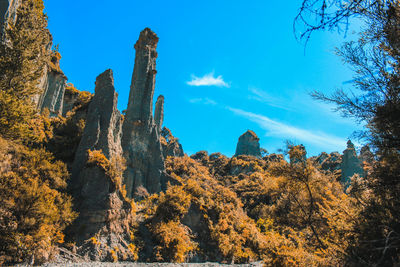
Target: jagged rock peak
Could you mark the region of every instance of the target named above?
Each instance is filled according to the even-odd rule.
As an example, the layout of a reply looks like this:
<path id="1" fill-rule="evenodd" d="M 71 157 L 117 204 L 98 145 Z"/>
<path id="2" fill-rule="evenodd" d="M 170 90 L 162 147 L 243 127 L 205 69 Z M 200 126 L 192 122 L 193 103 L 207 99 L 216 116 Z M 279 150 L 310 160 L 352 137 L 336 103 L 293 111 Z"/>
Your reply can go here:
<path id="1" fill-rule="evenodd" d="M 134 47 L 136 50 L 147 47 L 152 47 L 150 48 L 156 49 L 158 42 L 159 39 L 157 35 L 149 28 L 145 28 L 140 34 L 139 38 Z"/>
<path id="2" fill-rule="evenodd" d="M 237 145 L 235 156 L 244 155 L 248 155 L 252 156 L 261 157 L 261 151 L 259 141 L 260 140 L 254 132 L 248 129 L 245 133 L 240 136 Z"/>
<path id="3" fill-rule="evenodd" d="M 116 187 L 117 186 L 105 171 L 97 166 L 88 165 L 88 161 L 90 157 L 89 150 L 93 151 L 97 151 L 95 155 L 100 155 L 111 161 L 115 159 L 121 162 L 120 158 L 122 154 L 121 141 L 121 116 L 117 108 L 117 94 L 114 88 L 113 74 L 111 70 L 107 70 L 98 76 L 96 80 L 95 94 L 88 108 L 87 119 L 83 135 L 77 150 L 72 168 L 72 174 L 70 186 L 71 191 L 74 197 L 75 207 L 80 214 L 72 229 L 78 240 L 82 241 L 91 237 L 110 222 L 109 211 L 126 209 L 127 204 L 120 195 Z M 78 230 L 86 224 L 84 234 Z"/>
<path id="4" fill-rule="evenodd" d="M 164 114 L 164 96 L 160 95 L 157 99 L 155 107 L 154 118 L 156 126 L 157 124 L 158 133 L 161 133 L 162 126 L 163 122 Z"/>
<path id="5" fill-rule="evenodd" d="M 94 150 L 102 150 L 103 154 L 109 159 L 113 156 L 122 153 L 120 140 L 121 130 L 121 116 L 117 108 L 118 95 L 115 90 L 112 70 L 107 70 L 96 78 L 95 94 L 88 108 L 87 119 L 83 135 L 77 150 L 73 166 L 73 176 L 77 175 L 83 167 L 86 160 L 88 149 Z"/>
<path id="6" fill-rule="evenodd" d="M 126 114 L 126 120 L 133 122 L 140 121 L 140 123 L 149 124 L 153 124 L 152 110 L 153 98 L 155 86 L 156 64 L 157 53 L 156 49 L 158 38 L 149 28 L 142 31 L 138 40 L 135 46 L 136 51 L 134 68 L 132 76 L 129 99 Z"/>

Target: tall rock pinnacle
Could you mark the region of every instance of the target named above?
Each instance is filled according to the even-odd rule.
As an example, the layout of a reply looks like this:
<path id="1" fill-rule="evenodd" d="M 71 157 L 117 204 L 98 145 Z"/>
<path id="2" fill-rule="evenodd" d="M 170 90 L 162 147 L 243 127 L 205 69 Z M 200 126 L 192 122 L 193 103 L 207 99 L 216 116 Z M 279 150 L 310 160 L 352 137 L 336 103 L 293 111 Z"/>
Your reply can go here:
<path id="1" fill-rule="evenodd" d="M 157 127 L 158 133 L 162 133 L 161 132 L 164 116 L 164 96 L 160 95 L 157 99 L 155 107 L 154 118 L 155 122 Z"/>
<path id="2" fill-rule="evenodd" d="M 136 189 L 140 186 L 145 187 L 150 193 L 159 192 L 163 184 L 164 170 L 164 160 L 161 147 L 159 127 L 155 122 L 152 114 L 153 98 L 155 86 L 156 64 L 157 53 L 156 50 L 158 38 L 148 27 L 140 33 L 139 39 L 135 45 L 136 53 L 135 63 L 132 78 L 131 88 L 128 105 L 122 131 L 123 132 L 122 139 L 123 155 L 126 160 L 127 168 L 124 174 L 124 180 L 128 196 L 133 197 Z M 161 123 L 161 109 L 156 108 L 157 118 L 157 123 Z"/>
<path id="3" fill-rule="evenodd" d="M 79 212 L 79 216 L 71 229 L 78 242 L 88 239 L 93 236 L 111 223 L 119 224 L 123 217 L 112 217 L 108 216 L 118 210 L 118 216 L 124 216 L 128 213 L 129 205 L 121 195 L 117 188 L 118 186 L 114 180 L 100 166 L 89 164 L 90 160 L 88 150 L 95 151 L 100 151 L 101 155 L 110 161 L 120 158 L 122 153 L 120 140 L 121 134 L 121 116 L 117 108 L 117 93 L 115 93 L 113 75 L 111 70 L 108 70 L 97 77 L 96 82 L 95 94 L 89 106 L 86 124 L 83 135 L 77 150 L 72 168 L 71 190 L 74 197 L 74 202 L 75 209 Z"/>
<path id="4" fill-rule="evenodd" d="M 157 54 L 156 50 L 158 38 L 148 27 L 140 33 L 139 39 L 135 45 L 136 53 L 134 69 L 133 71 L 128 106 L 126 113 L 126 119 L 133 121 L 140 121 L 146 124 L 150 124 L 152 116 L 152 103 L 155 85 L 156 63 Z"/>

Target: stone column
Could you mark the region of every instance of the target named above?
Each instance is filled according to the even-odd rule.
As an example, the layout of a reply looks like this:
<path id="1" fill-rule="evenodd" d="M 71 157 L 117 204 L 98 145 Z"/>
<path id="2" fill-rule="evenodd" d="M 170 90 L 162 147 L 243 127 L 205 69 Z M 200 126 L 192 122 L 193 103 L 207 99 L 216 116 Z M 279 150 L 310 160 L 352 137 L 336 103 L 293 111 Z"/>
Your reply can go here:
<path id="1" fill-rule="evenodd" d="M 156 64 L 157 53 L 156 50 L 158 38 L 148 27 L 140 33 L 139 39 L 135 45 L 136 55 L 129 98 L 128 106 L 123 126 L 122 144 L 123 152 L 127 164 L 127 168 L 124 174 L 124 180 L 126 187 L 128 196 L 133 197 L 135 191 L 139 186 L 143 186 L 151 193 L 159 192 L 163 183 L 164 171 L 164 160 L 160 140 L 160 134 L 157 130 L 157 126 L 154 121 L 152 113 L 153 98 L 155 86 Z"/>

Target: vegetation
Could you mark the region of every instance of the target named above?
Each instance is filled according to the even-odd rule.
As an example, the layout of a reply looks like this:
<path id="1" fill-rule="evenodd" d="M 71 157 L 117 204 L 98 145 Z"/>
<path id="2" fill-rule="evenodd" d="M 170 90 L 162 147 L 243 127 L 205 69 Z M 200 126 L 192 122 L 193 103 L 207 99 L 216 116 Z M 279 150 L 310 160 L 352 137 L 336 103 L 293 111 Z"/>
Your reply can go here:
<path id="1" fill-rule="evenodd" d="M 36 115 L 36 102 L 40 95 L 39 82 L 49 61 L 51 52 L 47 48 L 51 41 L 51 36 L 47 29 L 47 19 L 43 12 L 43 2 L 39 0 L 23 0 L 19 6 L 15 23 L 11 22 L 6 25 L 3 40 L 0 44 L 0 158 L 1 165 L 0 170 L 0 265 L 6 263 L 31 262 L 31 263 L 45 261 L 55 253 L 54 247 L 63 242 L 63 231 L 67 225 L 71 223 L 76 216 L 72 209 L 72 199 L 66 192 L 67 181 L 69 176 L 65 163 L 56 160 L 52 153 L 44 148 L 43 141 L 52 137 L 51 124 L 45 113 L 41 116 Z"/>
<path id="2" fill-rule="evenodd" d="M 348 251 L 348 261 L 365 265 L 395 265 L 400 263 L 400 212 L 398 208 L 400 204 L 400 120 L 398 115 L 400 111 L 400 88 L 399 83 L 400 49 L 400 3 L 396 1 L 383 1 L 379 0 L 369 1 L 349 1 L 347 5 L 343 5 L 343 1 L 336 0 L 328 1 L 312 1 L 304 0 L 303 9 L 299 16 L 303 17 L 309 11 L 321 22 L 316 26 L 305 23 L 309 32 L 326 27 L 333 29 L 340 27 L 342 23 L 347 23 L 350 17 L 355 16 L 364 23 L 364 27 L 357 42 L 346 42 L 338 52 L 345 62 L 351 66 L 355 72 L 354 86 L 360 93 L 348 93 L 344 90 L 337 90 L 333 95 L 327 95 L 320 92 L 314 92 L 314 97 L 319 100 L 331 102 L 337 105 L 337 109 L 345 116 L 352 117 L 367 124 L 367 130 L 359 135 L 368 142 L 375 152 L 375 163 L 367 167 L 366 179 L 355 179 L 351 191 L 357 192 L 358 200 L 362 209 L 358 220 L 352 230 L 357 237 Z M 330 4 L 336 7 L 335 12 L 329 13 Z M 321 3 L 323 8 L 318 7 Z"/>
<path id="3" fill-rule="evenodd" d="M 53 251 L 53 246 L 63 242 L 63 230 L 76 216 L 71 207 L 72 203 L 71 198 L 65 192 L 67 181 L 69 176 L 64 163 L 55 160 L 51 154 L 43 149 L 32 149 L 0 137 L 0 160 L 1 164 L 0 171 L 0 263 L 11 262 L 20 262 L 34 259 L 38 262 L 48 259 Z"/>
<path id="4" fill-rule="evenodd" d="M 353 265 L 392 266 L 400 263 L 400 122 L 398 116 L 400 112 L 400 3 L 396 1 L 380 1 L 304 0 L 295 23 L 305 27 L 301 37 L 308 39 L 313 31 L 321 29 L 340 29 L 349 23 L 349 18 L 356 16 L 365 23 L 358 42 L 347 42 L 337 52 L 355 71 L 354 85 L 359 94 L 338 90 L 330 96 L 316 90 L 313 95 L 316 99 L 335 103 L 342 114 L 366 123 L 368 129 L 359 136 L 370 145 L 374 153 L 364 164 L 365 178 L 354 174 L 348 188 L 341 185 L 338 172 L 322 171 L 314 159 L 307 159 L 305 146 L 288 145 L 289 163 L 280 155 L 270 155 L 265 151 L 262 158 L 243 156 L 229 158 L 219 153 L 210 154 L 202 150 L 191 157 L 170 157 L 181 149 L 178 141 L 166 127 L 162 131 L 161 141 L 166 159 L 165 164 L 168 182 L 167 191 L 150 196 L 144 187 L 138 188 L 136 195 L 140 202 L 137 206 L 132 200 L 127 198 L 123 180 L 125 165 L 123 157 L 106 158 L 101 150 L 88 150 L 86 166 L 101 169 L 110 180 L 112 192 L 116 191 L 129 213 L 124 222 L 110 219 L 106 233 L 118 229 L 128 236 L 124 252 L 118 247 L 109 247 L 99 235 L 92 237 L 87 244 L 106 254 L 109 260 L 138 259 L 179 262 L 195 261 L 216 261 L 228 263 L 240 263 L 262 260 L 267 266 L 334 266 Z M 23 0 L 19 6 L 16 22 L 7 24 L 0 50 L 0 265 L 21 262 L 39 263 L 47 260 L 56 253 L 56 247 L 64 242 L 64 230 L 78 215 L 72 211 L 72 200 L 66 189 L 69 177 L 67 165 L 71 164 L 85 126 L 86 114 L 92 95 L 78 90 L 70 83 L 65 92 L 71 99 L 72 110 L 63 116 L 50 119 L 48 109 L 37 115 L 35 104 L 41 92 L 39 88 L 40 79 L 46 67 L 61 73 L 58 63 L 61 57 L 57 49 L 49 51 L 48 46 L 51 42 L 42 0 Z M 133 230 L 132 217 L 140 224 Z"/>

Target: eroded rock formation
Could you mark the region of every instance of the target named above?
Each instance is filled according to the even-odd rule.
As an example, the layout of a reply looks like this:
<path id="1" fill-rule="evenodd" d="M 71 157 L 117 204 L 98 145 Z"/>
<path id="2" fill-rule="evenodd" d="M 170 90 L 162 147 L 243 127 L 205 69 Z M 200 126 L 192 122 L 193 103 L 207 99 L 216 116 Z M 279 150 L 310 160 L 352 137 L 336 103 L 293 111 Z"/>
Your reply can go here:
<path id="1" fill-rule="evenodd" d="M 128 245 L 130 240 L 129 230 L 132 219 L 132 205 L 125 197 L 122 185 L 123 162 L 121 144 L 121 116 L 117 108 L 117 95 L 115 91 L 112 71 L 108 70 L 97 77 L 96 82 L 95 94 L 89 106 L 86 124 L 82 138 L 78 147 L 72 169 L 71 190 L 75 200 L 74 207 L 80 214 L 69 231 L 79 245 L 83 243 L 81 254 L 87 254 L 94 260 L 103 260 L 110 259 L 109 253 L 101 253 L 101 249 L 109 251 L 109 247 L 115 249 L 115 253 L 125 255 L 128 259 L 130 254 Z"/>
<path id="2" fill-rule="evenodd" d="M 38 102 L 38 110 L 43 111 L 44 109 L 48 109 L 50 113 L 50 116 L 55 116 L 62 115 L 65 89 L 67 82 L 67 78 L 61 70 L 60 68 L 59 61 L 61 56 L 57 53 L 52 56 L 51 61 L 44 71 L 40 87 L 42 92 L 43 92 L 40 96 Z"/>
<path id="3" fill-rule="evenodd" d="M 122 154 L 121 141 L 121 115 L 117 108 L 118 95 L 115 90 L 112 70 L 108 70 L 97 77 L 96 82 L 95 94 L 90 104 L 89 105 L 84 132 L 75 156 L 73 167 L 73 174 L 79 174 L 80 170 L 84 167 L 86 161 L 88 149 L 95 150 L 102 150 L 103 154 L 109 159 Z"/>
<path id="4" fill-rule="evenodd" d="M 171 132 L 168 128 L 164 127 L 161 132 L 161 141 L 164 159 L 165 158 L 169 156 L 176 157 L 182 157 L 184 156 L 184 152 L 182 146 L 179 142 L 178 138 L 174 137 Z"/>
<path id="5" fill-rule="evenodd" d="M 92 101 L 89 106 L 86 124 L 82 138 L 78 147 L 72 169 L 71 188 L 76 201 L 76 207 L 79 211 L 81 215 L 77 221 L 90 222 L 87 227 L 94 229 L 86 229 L 82 234 L 84 239 L 90 238 L 99 228 L 105 222 L 106 212 L 110 207 L 108 202 L 111 197 L 112 187 L 111 181 L 100 168 L 93 166 L 87 167 L 88 155 L 88 150 L 101 150 L 103 155 L 109 160 L 120 155 L 121 153 L 120 137 L 121 133 L 121 117 L 117 108 L 117 94 L 114 89 L 112 71 L 108 70 L 96 78 L 96 85 L 95 94 Z"/>
<path id="6" fill-rule="evenodd" d="M 140 33 L 139 39 L 135 45 L 136 54 L 128 105 L 123 125 L 122 145 L 124 158 L 126 159 L 127 168 L 124 174 L 124 182 L 126 186 L 128 196 L 132 197 L 138 187 L 143 186 L 151 193 L 160 192 L 164 181 L 164 161 L 160 139 L 159 126 L 155 122 L 152 113 L 152 104 L 155 85 L 156 65 L 158 37 L 148 27 Z M 158 123 L 161 123 L 161 109 L 159 109 Z M 161 103 L 159 102 L 159 108 Z"/>
<path id="7" fill-rule="evenodd" d="M 164 96 L 160 95 L 157 99 L 155 107 L 154 118 L 155 123 L 157 127 L 158 133 L 162 133 L 161 132 L 164 116 Z"/>
<path id="8" fill-rule="evenodd" d="M 235 156 L 244 155 L 254 156 L 257 157 L 261 157 L 261 152 L 260 148 L 259 139 L 256 134 L 253 131 L 249 130 L 239 137 L 239 139 L 237 145 Z"/>

